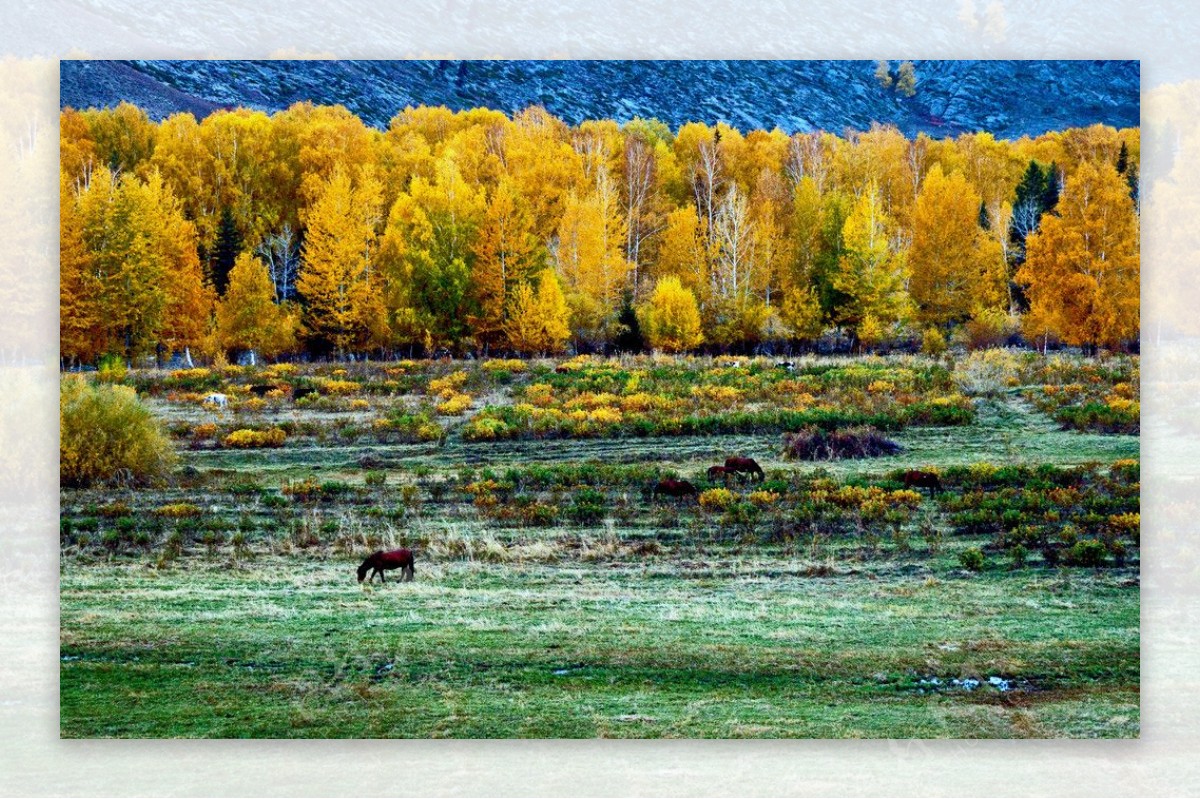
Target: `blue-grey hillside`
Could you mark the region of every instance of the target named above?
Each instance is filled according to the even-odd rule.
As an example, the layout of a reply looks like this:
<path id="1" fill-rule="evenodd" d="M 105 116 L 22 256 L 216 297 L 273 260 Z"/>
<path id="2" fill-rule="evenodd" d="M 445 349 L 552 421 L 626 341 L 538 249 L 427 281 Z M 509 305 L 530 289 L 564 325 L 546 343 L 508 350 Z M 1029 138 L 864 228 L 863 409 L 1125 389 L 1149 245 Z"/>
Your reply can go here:
<path id="1" fill-rule="evenodd" d="M 383 128 L 395 114 L 408 105 L 444 105 L 456 110 L 480 106 L 513 112 L 537 103 L 572 124 L 585 119 L 655 117 L 675 127 L 687 121 L 724 122 L 741 129 L 778 127 L 786 131 L 865 129 L 874 122 L 891 123 L 910 136 L 922 131 L 938 137 L 983 129 L 1005 138 L 1097 123 L 1126 127 L 1139 125 L 1140 64 L 1133 61 L 914 61 L 918 84 L 911 98 L 880 84 L 870 61 L 275 61 L 63 61 L 61 67 L 61 105 L 79 108 L 112 106 L 126 99 L 142 107 L 156 120 L 180 110 L 201 116 L 220 107 L 246 106 L 273 112 L 298 101 L 344 105 L 372 125 Z"/>

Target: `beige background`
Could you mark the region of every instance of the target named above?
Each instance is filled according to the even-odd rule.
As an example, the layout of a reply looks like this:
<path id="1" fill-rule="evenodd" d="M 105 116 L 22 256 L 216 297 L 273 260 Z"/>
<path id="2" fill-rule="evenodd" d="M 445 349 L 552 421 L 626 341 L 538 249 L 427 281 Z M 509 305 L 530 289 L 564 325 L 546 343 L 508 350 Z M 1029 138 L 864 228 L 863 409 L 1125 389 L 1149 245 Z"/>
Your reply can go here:
<path id="1" fill-rule="evenodd" d="M 1189 2 L 937 2 L 633 1 L 486 2 L 482 0 L 418 0 L 393 8 L 383 2 L 245 0 L 169 5 L 159 0 L 49 0 L 29 5 L 6 2 L 0 28 L 0 456 L 0 792 L 5 795 L 724 795 L 1171 795 L 1200 793 L 1198 714 L 1200 703 L 1200 594 L 1196 539 L 1200 532 L 1200 381 L 1196 343 L 1178 336 L 1200 331 L 1200 80 L 1200 59 L 1194 47 L 1200 14 Z M 1143 552 L 1143 738 L 1125 742 L 772 742 L 488 742 L 58 741 L 56 388 L 57 374 L 57 59 L 63 57 L 265 57 L 269 56 L 363 58 L 443 57 L 870 58 L 1142 58 L 1144 136 L 1164 136 L 1173 163 L 1143 162 L 1144 299 Z"/>

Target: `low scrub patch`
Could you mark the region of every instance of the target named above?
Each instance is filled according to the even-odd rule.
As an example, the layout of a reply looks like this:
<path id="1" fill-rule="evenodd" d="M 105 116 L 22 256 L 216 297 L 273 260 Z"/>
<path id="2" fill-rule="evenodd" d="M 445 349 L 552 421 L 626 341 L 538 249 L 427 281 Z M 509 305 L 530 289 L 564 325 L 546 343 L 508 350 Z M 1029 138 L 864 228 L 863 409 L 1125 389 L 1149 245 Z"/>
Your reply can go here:
<path id="1" fill-rule="evenodd" d="M 828 460 L 849 458 L 855 459 L 895 455 L 900 449 L 899 445 L 884 436 L 882 432 L 871 426 L 858 426 L 839 430 L 827 431 L 815 426 L 810 426 L 794 433 L 784 435 L 784 454 L 790 458 L 804 460 Z"/>

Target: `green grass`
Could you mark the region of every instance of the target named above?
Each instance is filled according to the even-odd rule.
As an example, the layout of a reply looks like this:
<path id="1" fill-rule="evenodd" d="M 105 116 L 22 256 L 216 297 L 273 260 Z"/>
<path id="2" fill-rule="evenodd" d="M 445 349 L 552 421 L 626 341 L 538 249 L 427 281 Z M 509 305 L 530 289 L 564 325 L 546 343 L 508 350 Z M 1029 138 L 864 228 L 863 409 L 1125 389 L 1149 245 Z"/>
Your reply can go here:
<path id="1" fill-rule="evenodd" d="M 313 472 L 358 472 L 358 458 L 369 454 L 401 467 L 427 466 L 444 469 L 460 464 L 500 466 L 533 462 L 556 462 L 594 459 L 619 462 L 665 462 L 698 469 L 722 461 L 727 453 L 743 453 L 757 458 L 765 467 L 809 468 L 815 464 L 783 460 L 780 435 L 727 435 L 655 438 L 484 442 L 472 443 L 452 439 L 440 447 L 435 444 L 326 446 L 307 446 L 267 451 L 206 450 L 182 453 L 184 460 L 197 468 L 247 470 L 264 475 L 285 477 Z M 914 427 L 888 435 L 904 448 L 898 455 L 864 461 L 833 461 L 819 464 L 834 473 L 926 466 L 950 466 L 986 461 L 997 463 L 1046 463 L 1069 466 L 1093 461 L 1104 462 L 1139 457 L 1140 437 L 1065 431 L 1018 396 L 1008 396 L 998 400 L 981 400 L 977 424 L 951 427 Z"/>
<path id="2" fill-rule="evenodd" d="M 889 433 L 904 449 L 894 457 L 814 463 L 783 460 L 779 434 L 469 443 L 453 430 L 442 444 L 344 444 L 336 436 L 299 438 L 276 450 L 183 450 L 178 483 L 136 492 L 64 490 L 61 596 L 60 732 L 66 738 L 99 737 L 709 737 L 1136 737 L 1139 732 L 1139 600 L 1136 544 L 1130 541 L 1129 567 L 1048 569 L 1034 552 L 1027 568 L 1012 570 L 988 538 L 952 537 L 948 517 L 929 498 L 905 524 L 912 550 L 896 552 L 886 534 L 876 545 L 855 531 L 771 544 L 765 532 L 723 526 L 716 515 L 647 499 L 633 483 L 608 486 L 607 510 L 623 501 L 625 515 L 596 526 L 506 527 L 482 515 L 459 486 L 437 499 L 429 489 L 447 477 L 532 464 L 644 464 L 694 478 L 732 453 L 754 456 L 769 472 L 823 469 L 837 481 L 911 468 L 990 464 L 1073 465 L 1138 457 L 1139 438 L 1066 431 L 1022 398 L 1019 387 L 978 403 L 974 425 L 911 428 Z M 353 577 L 358 560 L 373 547 L 419 543 L 416 583 L 360 587 Z M 310 478 L 352 486 L 329 501 L 307 506 L 275 496 L 282 483 Z M 187 424 L 212 418 L 211 412 L 158 399 L 149 403 L 157 415 Z M 295 407 L 279 417 L 330 430 L 339 415 Z M 978 575 L 962 570 L 957 554 L 970 545 L 984 548 L 989 563 Z M 953 679 L 1013 679 L 1015 690 L 947 688 Z M 148 512 L 164 505 L 187 502 L 201 510 L 195 519 L 175 520 Z M 946 539 L 938 552 L 920 533 L 922 519 L 935 519 Z M 386 486 L 361 490 L 367 470 L 386 473 Z M 114 499 L 131 506 L 129 516 L 105 516 Z M 162 559 L 170 534 L 181 542 L 182 554 Z M 539 497 L 569 507 L 573 489 Z M 125 525 L 124 544 L 104 543 Z M 221 540 L 201 544 L 215 529 Z"/>
<path id="3" fill-rule="evenodd" d="M 418 582 L 359 588 L 349 559 L 327 562 L 266 558 L 233 570 L 197 563 L 159 573 L 137 563 L 65 569 L 62 578 L 62 736 L 67 737 L 985 737 L 1128 737 L 1138 732 L 1138 590 L 1117 573 L 1058 575 L 1038 570 L 938 577 L 888 564 L 847 568 L 830 577 L 809 577 L 794 558 L 737 555 L 697 560 L 652 559 L 642 563 L 532 565 L 528 564 L 419 563 Z M 1027 681 L 1028 688 L 1006 694 L 987 688 L 921 694 L 918 679 L 997 676 Z"/>

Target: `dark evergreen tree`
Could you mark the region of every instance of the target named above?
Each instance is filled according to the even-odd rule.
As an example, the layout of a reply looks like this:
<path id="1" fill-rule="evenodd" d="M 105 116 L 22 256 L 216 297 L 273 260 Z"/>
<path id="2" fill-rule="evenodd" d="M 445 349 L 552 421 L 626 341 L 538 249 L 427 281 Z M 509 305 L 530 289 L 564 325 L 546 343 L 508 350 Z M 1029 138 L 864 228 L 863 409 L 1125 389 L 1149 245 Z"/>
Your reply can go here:
<path id="1" fill-rule="evenodd" d="M 222 212 L 215 245 L 210 266 L 210 277 L 213 285 L 218 294 L 223 296 L 228 285 L 228 276 L 243 246 L 242 237 L 230 208 L 225 206 Z"/>
<path id="2" fill-rule="evenodd" d="M 978 224 L 980 228 L 986 231 L 991 229 L 991 222 L 985 203 L 981 201 L 979 208 L 978 220 Z"/>
<path id="3" fill-rule="evenodd" d="M 1126 143 L 1122 141 L 1116 164 L 1117 173 L 1124 175 L 1128 168 L 1128 151 Z"/>
<path id="4" fill-rule="evenodd" d="M 1052 162 L 1047 170 L 1045 178 L 1045 191 L 1042 204 L 1044 214 L 1053 212 L 1057 205 L 1059 200 L 1059 193 L 1061 176 L 1056 163 Z"/>
<path id="5" fill-rule="evenodd" d="M 646 348 L 645 342 L 640 330 L 640 326 L 632 302 L 632 296 L 626 296 L 621 312 L 618 317 L 619 332 L 614 341 L 614 347 L 619 352 L 643 352 Z"/>

